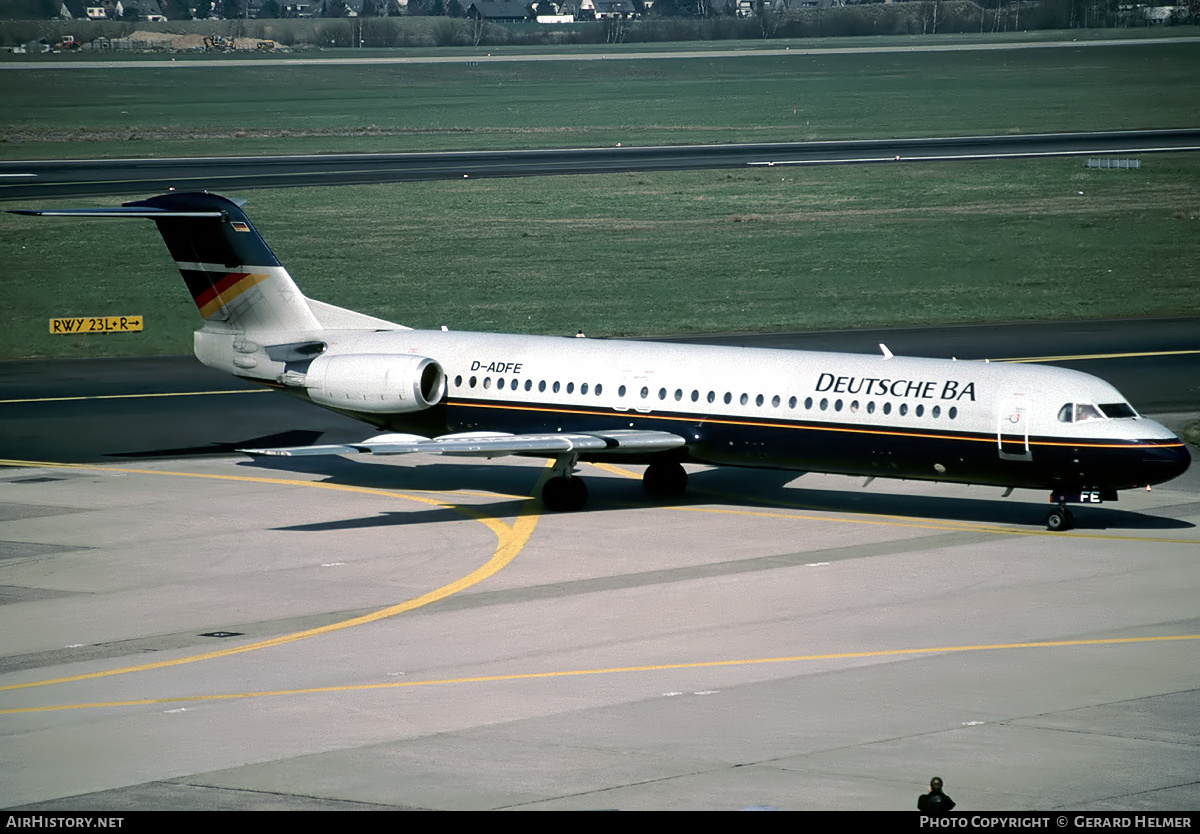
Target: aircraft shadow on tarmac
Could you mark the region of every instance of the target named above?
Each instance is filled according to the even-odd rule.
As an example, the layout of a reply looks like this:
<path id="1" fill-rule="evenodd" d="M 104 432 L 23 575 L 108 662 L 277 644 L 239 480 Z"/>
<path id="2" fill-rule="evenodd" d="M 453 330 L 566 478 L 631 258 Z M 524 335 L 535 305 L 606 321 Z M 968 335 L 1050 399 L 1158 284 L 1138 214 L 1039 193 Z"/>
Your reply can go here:
<path id="1" fill-rule="evenodd" d="M 323 435 L 323 431 L 311 430 L 292 430 L 239 441 L 214 441 L 202 446 L 190 446 L 178 448 L 161 448 L 143 451 L 113 452 L 104 455 L 108 457 L 131 459 L 144 458 L 182 458 L 233 454 L 244 448 L 265 448 L 285 446 L 302 446 L 315 444 Z"/>
<path id="2" fill-rule="evenodd" d="M 1000 498 L 999 488 L 952 486 L 952 490 L 974 489 L 997 497 L 930 496 L 839 489 L 807 488 L 793 484 L 803 473 L 737 468 L 716 468 L 692 472 L 686 494 L 669 500 L 652 500 L 644 494 L 639 480 L 589 475 L 587 466 L 580 467 L 589 487 L 589 502 L 583 512 L 625 511 L 647 506 L 680 507 L 720 505 L 745 509 L 775 509 L 885 516 L 916 521 L 924 520 L 1039 528 L 1049 504 L 1029 500 L 1030 490 L 1010 498 Z M 499 493 L 491 503 L 467 502 L 497 518 L 529 513 L 558 515 L 529 500 L 549 470 L 541 463 L 530 459 L 529 465 L 494 465 L 453 462 L 417 465 L 396 465 L 371 459 L 319 458 L 260 458 L 239 463 L 239 467 L 322 476 L 322 483 L 370 488 L 432 492 L 461 490 Z M 1073 508 L 1077 530 L 1153 531 L 1191 529 L 1196 525 L 1180 519 L 1105 506 Z M 403 525 L 464 519 L 459 511 L 440 509 L 386 512 L 374 516 L 294 526 L 278 529 L 312 531 Z"/>

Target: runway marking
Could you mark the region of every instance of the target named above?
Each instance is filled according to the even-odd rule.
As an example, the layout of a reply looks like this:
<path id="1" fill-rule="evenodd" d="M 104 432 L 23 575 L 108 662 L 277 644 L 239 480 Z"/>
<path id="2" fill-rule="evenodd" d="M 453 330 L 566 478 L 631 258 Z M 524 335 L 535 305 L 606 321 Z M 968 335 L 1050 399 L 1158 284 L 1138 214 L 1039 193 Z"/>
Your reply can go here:
<path id="1" fill-rule="evenodd" d="M 402 499 L 453 510 L 485 525 L 497 536 L 498 544 L 489 560 L 474 571 L 450 583 L 413 599 L 347 620 L 248 644 L 176 659 L 66 677 L 2 686 L 0 692 L 93 679 L 176 666 L 268 648 L 385 619 L 428 605 L 457 593 L 493 575 L 510 563 L 528 542 L 540 517 L 532 499 L 523 506 L 511 526 L 476 508 L 436 499 L 373 488 L 297 480 L 248 476 L 135 469 L 79 464 L 0 460 L 0 466 L 30 466 L 197 478 L 317 488 Z"/>
<path id="2" fill-rule="evenodd" d="M 55 402 L 120 399 L 157 398 L 189 396 L 201 396 L 227 394 L 240 394 L 270 392 L 274 390 L 270 388 L 255 388 L 253 389 L 219 390 L 183 392 L 126 394 L 98 395 L 87 395 L 63 397 L 27 398 L 0 400 L 0 404 L 9 404 Z"/>
<path id="3" fill-rule="evenodd" d="M 254 180 L 276 180 L 299 177 L 314 178 L 334 176 L 369 175 L 377 177 L 387 174 L 401 173 L 406 176 L 421 173 L 449 173 L 455 176 L 465 172 L 488 172 L 494 170 L 496 163 L 488 162 L 477 163 L 465 162 L 458 164 L 452 159 L 446 162 L 421 166 L 405 166 L 401 169 L 379 168 L 348 169 L 338 168 L 306 170 L 301 174 L 293 172 L 259 172 L 252 175 Z M 72 185 L 137 186 L 144 189 L 150 183 L 161 181 L 173 183 L 172 188 L 200 187 L 221 180 L 243 181 L 251 174 L 201 174 L 174 176 L 166 175 L 156 179 L 152 178 L 105 180 L 63 180 L 49 183 L 54 186 Z M 577 159 L 546 160 L 541 165 L 543 169 L 565 169 L 571 174 L 579 164 Z M 0 64 L 0 69 L 4 68 L 6 64 Z M 196 186 L 187 186 L 193 182 Z"/>
<path id="4" fill-rule="evenodd" d="M 747 162 L 747 166 L 770 167 L 809 166 L 839 164 L 964 161 L 1011 159 L 1034 159 L 1119 153 L 1137 154 L 1170 151 L 1186 152 L 1200 149 L 1194 146 L 1122 148 L 1117 150 L 1089 150 L 1023 151 L 984 153 L 956 153 L 901 156 L 897 155 L 874 157 L 831 157 L 797 160 L 755 161 Z"/>
<path id="5" fill-rule="evenodd" d="M 673 663 L 618 667 L 507 674 L 413 681 L 404 681 L 220 694 L 139 699 L 133 700 L 0 709 L 0 715 L 5 715 L 103 708 L 221 701 L 254 698 L 349 692 L 361 692 L 419 687 L 635 673 L 836 660 L 844 660 L 982 651 L 1122 645 L 1200 640 L 1200 634 L 1121 638 L 1110 638 L 914 648 L 776 657 Z"/>
<path id="6" fill-rule="evenodd" d="M 834 514 L 852 511 L 856 518 L 832 518 L 828 516 L 814 516 L 764 510 L 749 510 L 719 507 L 673 506 L 659 506 L 663 509 L 685 512 L 706 513 L 805 521 L 836 522 L 850 524 L 964 532 L 991 533 L 1001 535 L 1032 536 L 1045 536 L 1063 539 L 1111 540 L 1144 543 L 1174 543 L 1194 545 L 1200 544 L 1198 540 L 1134 536 L 1114 534 L 1055 531 L 1006 527 L 983 523 L 946 521 L 913 521 L 907 517 L 846 510 L 826 509 L 780 501 L 771 502 L 780 508 L 812 511 L 816 510 Z M 589 465 L 626 478 L 639 479 L 640 475 L 611 464 L 593 462 Z M 696 490 L 721 498 L 745 500 L 748 496 L 705 490 Z"/>

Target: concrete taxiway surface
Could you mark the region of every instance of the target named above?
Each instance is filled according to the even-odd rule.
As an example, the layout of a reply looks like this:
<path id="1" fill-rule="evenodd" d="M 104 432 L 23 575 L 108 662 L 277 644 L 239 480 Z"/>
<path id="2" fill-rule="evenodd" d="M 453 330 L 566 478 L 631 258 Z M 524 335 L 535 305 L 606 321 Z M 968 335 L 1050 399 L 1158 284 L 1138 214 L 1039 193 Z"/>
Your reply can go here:
<path id="1" fill-rule="evenodd" d="M 542 515 L 528 497 L 545 470 L 535 461 L 310 460 L 268 466 L 238 456 L 0 469 L 0 807 L 120 810 L 153 808 L 436 809 L 741 808 L 911 809 L 932 774 L 940 775 L 961 809 L 1196 809 L 1200 799 L 1195 763 L 1200 745 L 1200 607 L 1200 473 L 1078 513 L 1078 530 L 1050 535 L 1040 527 L 1045 495 L 946 485 L 874 482 L 827 476 L 697 469 L 685 503 L 647 507 L 630 469 L 585 467 L 594 502 L 585 513 Z"/>

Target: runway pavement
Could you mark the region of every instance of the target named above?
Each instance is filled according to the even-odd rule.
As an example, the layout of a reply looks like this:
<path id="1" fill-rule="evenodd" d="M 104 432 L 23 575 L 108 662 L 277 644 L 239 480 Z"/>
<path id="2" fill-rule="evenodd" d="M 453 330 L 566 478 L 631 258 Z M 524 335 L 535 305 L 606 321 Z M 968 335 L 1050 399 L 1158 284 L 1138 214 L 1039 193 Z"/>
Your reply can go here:
<path id="1" fill-rule="evenodd" d="M 42 395 L 40 447 L 80 444 L 97 464 L 0 466 L 0 808 L 42 810 L 285 809 L 912 809 L 932 774 L 940 775 L 962 810 L 1195 810 L 1200 798 L 1195 769 L 1200 705 L 1194 670 L 1200 666 L 1200 472 L 1077 514 L 1077 530 L 1051 534 L 1041 528 L 1045 494 L 984 488 L 695 467 L 689 496 L 674 505 L 647 505 L 633 467 L 585 466 L 593 501 L 584 513 L 543 515 L 530 497 L 545 469 L 538 461 L 247 459 L 220 445 L 271 432 L 361 430 L 321 424 L 327 415 L 269 394 L 188 394 L 207 379 L 153 373 L 169 366 L 145 359 L 95 363 L 4 363 L 4 392 Z M 1016 333 L 1022 347 L 1112 341 L 1093 323 Z M 956 332 L 893 331 L 888 344 L 960 345 Z M 189 396 L 62 401 L 63 395 L 160 394 L 163 387 Z M 190 412 L 197 401 L 205 418 L 170 429 L 172 416 Z M 1003 330 L 986 331 L 975 347 L 1004 346 Z M 1176 428 L 1196 417 L 1195 409 L 1162 418 Z M 95 438 L 122 422 L 134 428 L 105 442 Z M 823 345 L 851 335 L 814 334 Z"/>
<path id="2" fill-rule="evenodd" d="M 944 161 L 1082 155 L 1140 154 L 1200 150 L 1200 128 L 1163 130 L 752 144 L 400 153 L 326 154 L 271 156 L 0 161 L 0 201 L 131 194 L 171 190 L 217 190 L 457 179 L 465 177 L 511 177 L 639 171 L 661 171 L 804 165 L 928 163 Z"/>

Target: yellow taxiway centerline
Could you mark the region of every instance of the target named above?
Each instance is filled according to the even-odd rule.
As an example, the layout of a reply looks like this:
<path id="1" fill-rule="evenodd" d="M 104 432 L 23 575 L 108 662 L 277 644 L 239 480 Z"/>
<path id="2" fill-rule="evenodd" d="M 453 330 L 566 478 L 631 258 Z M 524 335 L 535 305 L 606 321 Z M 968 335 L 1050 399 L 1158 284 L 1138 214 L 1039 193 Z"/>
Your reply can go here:
<path id="1" fill-rule="evenodd" d="M 355 618 L 244 645 L 168 660 L 66 677 L 1 686 L 0 692 L 121 675 L 199 662 L 267 648 L 385 619 L 431 604 L 461 591 L 493 575 L 511 562 L 527 543 L 539 519 L 534 502 L 527 502 L 511 526 L 475 508 L 436 499 L 372 488 L 289 479 L 136 469 L 92 465 L 0 460 L 0 466 L 43 467 L 222 480 L 327 489 L 392 498 L 398 498 L 453 510 L 485 525 L 497 536 L 498 544 L 489 560 L 474 571 L 448 584 L 410 600 Z"/>
<path id="2" fill-rule="evenodd" d="M 1058 356 L 992 359 L 987 361 L 1007 363 L 1034 363 L 1068 361 L 1077 361 L 1101 359 L 1117 359 L 1189 355 L 1200 354 L 1200 350 L 1194 349 L 1187 350 L 1138 352 L 1093 354 L 1064 355 Z"/>
<path id="3" fill-rule="evenodd" d="M 0 715 L 20 714 L 87 709 L 221 701 L 238 699 L 400 689 L 404 688 L 512 681 L 694 669 L 889 657 L 983 651 L 1100 646 L 1190 641 L 1200 640 L 1200 634 L 1121 638 L 1110 638 L 914 648 L 804 655 L 766 658 L 735 659 L 602 668 L 506 674 L 458 678 L 333 686 L 298 689 L 141 699 L 136 700 L 0 709 Z"/>

